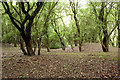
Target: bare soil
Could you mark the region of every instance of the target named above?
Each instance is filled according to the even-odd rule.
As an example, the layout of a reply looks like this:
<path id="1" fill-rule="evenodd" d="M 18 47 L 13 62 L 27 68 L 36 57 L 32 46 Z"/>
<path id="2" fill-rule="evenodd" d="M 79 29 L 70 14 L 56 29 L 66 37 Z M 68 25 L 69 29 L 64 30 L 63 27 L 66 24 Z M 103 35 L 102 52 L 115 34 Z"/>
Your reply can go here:
<path id="1" fill-rule="evenodd" d="M 89 44 L 84 44 L 82 48 L 82 52 L 79 52 L 77 47 L 74 48 L 74 52 L 69 46 L 64 52 L 61 48 L 59 49 L 51 49 L 51 52 L 47 52 L 47 50 L 46 49 L 42 49 L 41 54 L 40 56 L 31 56 L 33 57 L 28 56 L 24 56 L 18 46 L 17 48 L 14 47 L 2 47 L 2 78 L 120 78 L 118 68 L 118 48 L 112 47 L 110 47 L 110 52 L 105 53 L 103 52 L 102 51 L 100 44 L 96 43 L 91 43 Z"/>

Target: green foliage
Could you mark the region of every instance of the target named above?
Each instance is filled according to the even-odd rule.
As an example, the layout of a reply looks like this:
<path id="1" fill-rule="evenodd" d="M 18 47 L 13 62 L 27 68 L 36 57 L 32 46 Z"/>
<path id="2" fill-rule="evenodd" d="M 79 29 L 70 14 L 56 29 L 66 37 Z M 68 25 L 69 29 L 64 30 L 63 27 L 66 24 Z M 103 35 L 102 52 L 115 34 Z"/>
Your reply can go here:
<path id="1" fill-rule="evenodd" d="M 51 49 L 56 49 L 61 47 L 60 41 L 57 35 L 58 34 L 53 33 L 53 34 L 49 36 L 50 46 Z"/>
<path id="2" fill-rule="evenodd" d="M 52 10 L 47 23 L 47 27 L 45 26 L 44 26 L 47 16 L 49 12 L 49 11 L 54 4 L 54 2 L 49 2 L 45 4 L 44 5 L 44 6 L 35 18 L 33 24 L 31 32 L 32 39 L 36 39 L 39 40 L 41 36 L 42 36 L 42 40 L 44 44 L 47 39 L 46 34 L 42 35 L 43 33 L 46 29 L 48 36 L 48 40 L 50 48 L 53 49 L 60 48 L 61 46 L 60 40 L 57 34 L 56 32 L 55 34 L 54 28 L 57 30 L 65 45 L 67 46 L 72 44 L 73 46 L 74 44 L 74 40 L 80 40 L 84 43 L 93 42 L 99 42 L 99 32 L 102 36 L 104 32 L 99 30 L 102 29 L 102 27 L 99 29 L 99 25 L 100 26 L 104 25 L 101 23 L 101 25 L 98 19 L 97 20 L 94 14 L 94 11 L 91 4 L 90 3 L 86 4 L 86 8 L 84 9 L 79 6 L 78 7 L 77 12 L 77 16 L 78 22 L 80 26 L 80 37 L 78 37 L 78 35 L 76 25 L 74 18 L 74 16 L 71 10 L 71 8 L 69 2 L 61 3 L 63 2 L 58 3 L 53 10 Z M 9 42 L 15 43 L 13 42 L 16 42 L 14 41 L 19 42 L 19 34 L 17 30 L 12 24 L 9 18 L 8 19 L 8 15 L 3 15 L 3 19 L 2 26 L 3 24 L 2 31 L 2 42 L 8 43 Z M 117 5 L 114 5 L 110 13 L 107 17 L 107 25 L 108 32 L 109 34 L 112 29 L 115 24 L 115 20 L 116 20 L 118 15 L 117 12 Z M 101 5 L 101 3 L 100 2 L 97 2 L 93 3 L 96 8 L 97 14 L 98 16 L 100 11 Z M 15 15 L 18 13 L 13 13 L 17 19 L 20 20 L 20 17 Z M 52 21 L 54 24 L 54 18 L 56 22 L 56 24 L 55 26 L 51 25 Z M 17 4 L 13 6 L 17 9 L 19 9 L 18 3 Z M 107 10 L 108 11 L 109 9 L 109 6 L 108 9 L 106 7 L 105 10 L 105 15 Z M 11 6 L 10 8 L 12 12 L 14 12 L 14 10 Z M 30 3 L 30 8 L 33 4 L 34 3 Z M 23 19 L 25 15 L 25 14 L 22 13 Z M 33 12 L 31 9 L 30 14 Z M 36 6 L 32 8 L 35 9 Z M 27 7 L 24 8 L 27 9 Z M 28 23 L 24 24 L 27 25 L 27 24 Z M 116 38 L 118 37 L 116 36 L 115 36 Z M 25 5 L 27 5 L 26 3 Z M 76 38 L 75 36 L 76 34 Z M 117 43 L 117 40 L 116 41 Z"/>

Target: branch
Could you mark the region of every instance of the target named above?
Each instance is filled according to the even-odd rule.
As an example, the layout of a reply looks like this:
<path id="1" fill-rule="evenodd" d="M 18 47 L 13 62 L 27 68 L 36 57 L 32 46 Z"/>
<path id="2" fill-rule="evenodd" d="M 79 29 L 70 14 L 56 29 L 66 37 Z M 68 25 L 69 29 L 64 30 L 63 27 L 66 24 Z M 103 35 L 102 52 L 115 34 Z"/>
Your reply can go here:
<path id="1" fill-rule="evenodd" d="M 70 1 L 70 5 L 74 14 L 76 15 L 75 6 L 74 2 L 73 2 L 70 0 L 68 1 Z"/>
<path id="2" fill-rule="evenodd" d="M 21 2 L 22 8 L 22 12 L 25 14 L 28 12 L 26 11 L 25 10 L 24 2 Z"/>
<path id="3" fill-rule="evenodd" d="M 47 17 L 46 16 L 45 26 L 46 24 L 47 23 L 49 19 L 48 19 L 50 15 L 50 14 L 55 6 L 58 2 L 56 2 L 49 11 Z"/>
<path id="4" fill-rule="evenodd" d="M 111 31 L 108 36 L 108 39 L 112 33 L 117 27 L 119 23 L 118 24 L 118 20 L 117 19 L 115 26 Z"/>
<path id="5" fill-rule="evenodd" d="M 37 4 L 37 7 L 33 13 L 32 14 L 31 18 L 33 18 L 37 15 L 41 8 L 44 2 L 37 2 L 36 6 Z"/>
<path id="6" fill-rule="evenodd" d="M 20 15 L 16 8 L 12 5 L 13 9 L 15 10 L 18 15 Z"/>
<path id="7" fill-rule="evenodd" d="M 21 29 L 19 26 L 15 21 L 17 21 L 19 24 L 22 24 L 16 19 L 12 15 L 12 13 L 10 12 L 9 6 L 7 2 L 2 2 L 2 4 L 6 12 L 9 15 L 10 18 L 12 23 L 15 25 L 16 28 L 17 28 L 20 32 Z M 5 7 L 5 5 L 7 6 Z M 14 21 L 14 20 L 16 20 Z"/>
<path id="8" fill-rule="evenodd" d="M 30 6 L 28 1 L 27 3 L 28 7 L 27 12 L 31 11 L 30 10 Z"/>
<path id="9" fill-rule="evenodd" d="M 55 6 L 55 4 L 56 6 L 59 0 L 52 6 L 52 7 L 49 11 L 45 21 L 44 27 L 46 27 L 47 23 L 49 19 L 50 14 Z M 44 30 L 43 29 L 42 37 L 45 33 L 46 34 Z"/>
<path id="10" fill-rule="evenodd" d="M 93 7 L 95 14 L 96 18 L 98 18 L 97 12 L 95 7 L 92 2 L 90 2 Z"/>
<path id="11" fill-rule="evenodd" d="M 106 17 L 107 17 L 111 10 L 113 5 L 113 1 L 110 6 L 110 8 L 108 12 L 106 12 Z"/>
<path id="12" fill-rule="evenodd" d="M 32 7 L 31 6 L 30 10 L 33 9 L 34 5 L 35 7 L 35 2 Z"/>
<path id="13" fill-rule="evenodd" d="M 36 23 L 40 20 L 39 19 L 44 7 L 45 7 L 45 2 L 44 4 L 41 11 L 40 12 L 38 17 L 36 21 L 36 22 L 33 23 L 32 26 L 38 24 Z"/>

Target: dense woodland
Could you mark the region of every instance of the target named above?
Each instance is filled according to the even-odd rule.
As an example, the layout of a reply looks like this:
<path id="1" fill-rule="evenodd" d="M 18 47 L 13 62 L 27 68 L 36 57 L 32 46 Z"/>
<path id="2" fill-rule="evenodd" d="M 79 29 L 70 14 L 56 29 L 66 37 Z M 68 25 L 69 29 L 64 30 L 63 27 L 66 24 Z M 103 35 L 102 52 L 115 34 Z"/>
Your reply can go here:
<path id="1" fill-rule="evenodd" d="M 79 46 L 79 51 L 82 52 L 81 48 L 84 43 L 100 43 L 102 48 L 103 52 L 109 52 L 109 46 L 119 47 L 120 49 L 120 27 L 119 29 L 120 23 L 120 2 L 87 2 L 84 6 L 82 3 L 75 1 L 71 0 L 64 2 L 60 2 L 56 0 L 55 2 L 5 2 L 1 2 L 0 5 L 2 13 L 2 44 L 7 43 L 15 45 L 13 46 L 15 47 L 20 46 L 21 49 L 24 55 L 28 55 L 31 56 L 36 55 L 40 55 L 41 49 L 43 47 L 45 47 L 49 53 L 52 49 L 62 48 L 62 50 L 66 50 L 66 47 L 70 46 L 73 51 L 75 46 Z"/>

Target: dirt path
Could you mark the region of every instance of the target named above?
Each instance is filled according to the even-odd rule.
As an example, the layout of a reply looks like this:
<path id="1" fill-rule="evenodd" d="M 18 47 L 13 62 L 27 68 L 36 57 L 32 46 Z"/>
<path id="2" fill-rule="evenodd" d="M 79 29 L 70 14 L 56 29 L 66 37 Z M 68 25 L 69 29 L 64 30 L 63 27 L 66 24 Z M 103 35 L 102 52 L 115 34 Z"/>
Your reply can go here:
<path id="1" fill-rule="evenodd" d="M 30 57 L 22 55 L 20 50 L 19 49 L 19 48 L 10 47 L 8 48 L 3 48 L 3 61 L 2 68 L 3 66 L 2 73 L 2 78 L 118 78 L 118 77 L 120 78 L 118 71 L 117 53 L 117 48 L 112 49 L 111 47 L 110 52 L 106 53 L 101 52 L 100 46 L 96 44 L 87 44 L 82 47 L 82 52 L 79 53 L 77 47 L 74 48 L 74 51 L 73 51 L 69 48 L 66 49 L 66 51 L 62 51 L 62 49 L 52 49 L 50 53 L 46 52 L 46 49 L 42 49 L 41 55 L 40 56 L 36 56 Z"/>

